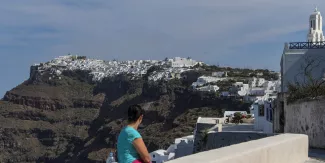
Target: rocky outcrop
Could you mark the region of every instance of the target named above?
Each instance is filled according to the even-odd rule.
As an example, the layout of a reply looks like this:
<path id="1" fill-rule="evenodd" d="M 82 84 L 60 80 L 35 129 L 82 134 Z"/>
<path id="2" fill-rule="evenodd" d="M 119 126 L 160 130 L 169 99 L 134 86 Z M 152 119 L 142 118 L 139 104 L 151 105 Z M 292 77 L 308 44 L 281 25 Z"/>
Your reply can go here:
<path id="1" fill-rule="evenodd" d="M 74 108 L 78 107 L 83 108 L 100 108 L 103 102 L 103 96 L 99 96 L 95 97 L 98 98 L 93 100 L 92 99 L 72 98 L 70 100 L 62 99 L 55 99 L 39 97 L 23 96 L 20 95 L 14 92 L 13 92 L 8 91 L 5 95 L 3 99 L 3 100 L 12 102 L 12 103 L 16 104 L 29 106 L 37 108 L 44 110 L 52 110 L 63 109 L 72 107 Z"/>
<path id="2" fill-rule="evenodd" d="M 149 82 L 145 78 L 131 81 L 128 76 L 123 75 L 105 79 L 99 83 L 92 83 L 84 72 L 76 72 L 64 72 L 62 78 L 48 78 L 48 74 L 43 74 L 35 80 L 31 79 L 25 82 L 8 92 L 0 103 L 0 162 L 45 162 L 49 163 L 54 162 L 99 162 L 105 160 L 109 150 L 115 148 L 119 131 L 125 125 L 128 106 L 132 104 L 140 104 L 146 111 L 140 131 L 150 152 L 159 148 L 167 148 L 169 144 L 173 142 L 175 138 L 191 134 L 195 125 L 198 116 L 222 116 L 223 110 L 247 110 L 249 105 L 235 100 L 227 99 L 220 99 L 213 94 L 200 94 L 190 91 L 186 80 L 192 80 L 198 75 L 194 72 L 190 72 L 183 80 L 160 81 L 155 83 Z"/>

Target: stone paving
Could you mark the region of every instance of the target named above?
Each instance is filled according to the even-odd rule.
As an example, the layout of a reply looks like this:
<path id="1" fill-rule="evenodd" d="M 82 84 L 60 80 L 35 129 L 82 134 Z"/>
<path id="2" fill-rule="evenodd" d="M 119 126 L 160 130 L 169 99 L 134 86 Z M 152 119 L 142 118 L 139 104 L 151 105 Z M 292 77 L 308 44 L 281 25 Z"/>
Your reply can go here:
<path id="1" fill-rule="evenodd" d="M 308 160 L 304 163 L 325 163 L 325 161 L 321 160 L 313 159 L 312 158 Z"/>
<path id="2" fill-rule="evenodd" d="M 325 163 L 325 150 L 317 149 L 309 149 L 309 153 L 308 154 L 310 159 L 305 162 L 306 163 Z"/>
<path id="3" fill-rule="evenodd" d="M 317 149 L 309 149 L 309 157 L 313 159 L 321 160 L 321 161 L 325 162 L 325 150 Z"/>

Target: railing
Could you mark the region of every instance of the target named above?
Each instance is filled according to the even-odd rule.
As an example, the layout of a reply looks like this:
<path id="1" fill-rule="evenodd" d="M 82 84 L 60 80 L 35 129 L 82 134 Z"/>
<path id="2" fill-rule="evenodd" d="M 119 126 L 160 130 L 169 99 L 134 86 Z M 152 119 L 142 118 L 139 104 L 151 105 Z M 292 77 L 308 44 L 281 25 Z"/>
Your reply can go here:
<path id="1" fill-rule="evenodd" d="M 322 42 L 290 42 L 289 45 L 289 49 L 321 49 L 325 48 L 325 41 L 320 41 Z"/>

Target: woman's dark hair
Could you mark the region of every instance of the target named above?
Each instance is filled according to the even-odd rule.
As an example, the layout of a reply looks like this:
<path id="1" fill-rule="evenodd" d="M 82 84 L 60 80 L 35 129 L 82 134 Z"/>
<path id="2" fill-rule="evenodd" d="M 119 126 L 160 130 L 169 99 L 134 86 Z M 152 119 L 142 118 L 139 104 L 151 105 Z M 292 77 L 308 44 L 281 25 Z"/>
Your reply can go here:
<path id="1" fill-rule="evenodd" d="M 139 105 L 131 105 L 130 107 L 129 105 L 128 112 L 128 121 L 129 123 L 136 122 L 139 118 L 140 116 L 144 114 L 144 109 Z"/>

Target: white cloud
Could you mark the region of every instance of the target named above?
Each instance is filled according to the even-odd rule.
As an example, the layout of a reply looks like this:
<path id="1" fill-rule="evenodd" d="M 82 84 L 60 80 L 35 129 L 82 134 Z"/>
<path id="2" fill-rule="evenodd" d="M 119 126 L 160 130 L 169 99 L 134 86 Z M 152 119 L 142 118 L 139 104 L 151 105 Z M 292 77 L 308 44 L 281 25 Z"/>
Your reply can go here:
<path id="1" fill-rule="evenodd" d="M 232 47 L 248 46 L 255 43 L 273 41 L 282 35 L 292 32 L 303 30 L 307 30 L 308 16 L 313 10 L 313 4 L 318 4 L 320 10 L 325 9 L 325 1 L 315 0 L 245 0 L 231 0 L 227 1 L 205 0 L 125 0 L 69 1 L 31 0 L 25 1 L 11 0 L 2 3 L 0 7 L 0 32 L 1 36 L 0 45 L 22 45 L 26 46 L 42 42 L 47 43 L 42 48 L 44 53 L 50 56 L 61 55 L 71 52 L 108 59 L 118 57 L 122 59 L 149 58 L 162 58 L 166 56 L 191 56 L 195 58 L 212 61 L 231 53 L 240 53 L 240 51 L 232 50 Z M 19 33 L 20 29 L 31 28 L 44 27 L 54 29 L 55 33 L 50 31 L 39 34 L 35 33 Z M 18 28 L 18 34 L 14 32 L 5 33 L 7 28 Z M 240 67 L 250 63 L 237 62 Z M 304 37 L 296 41 L 304 41 Z"/>

